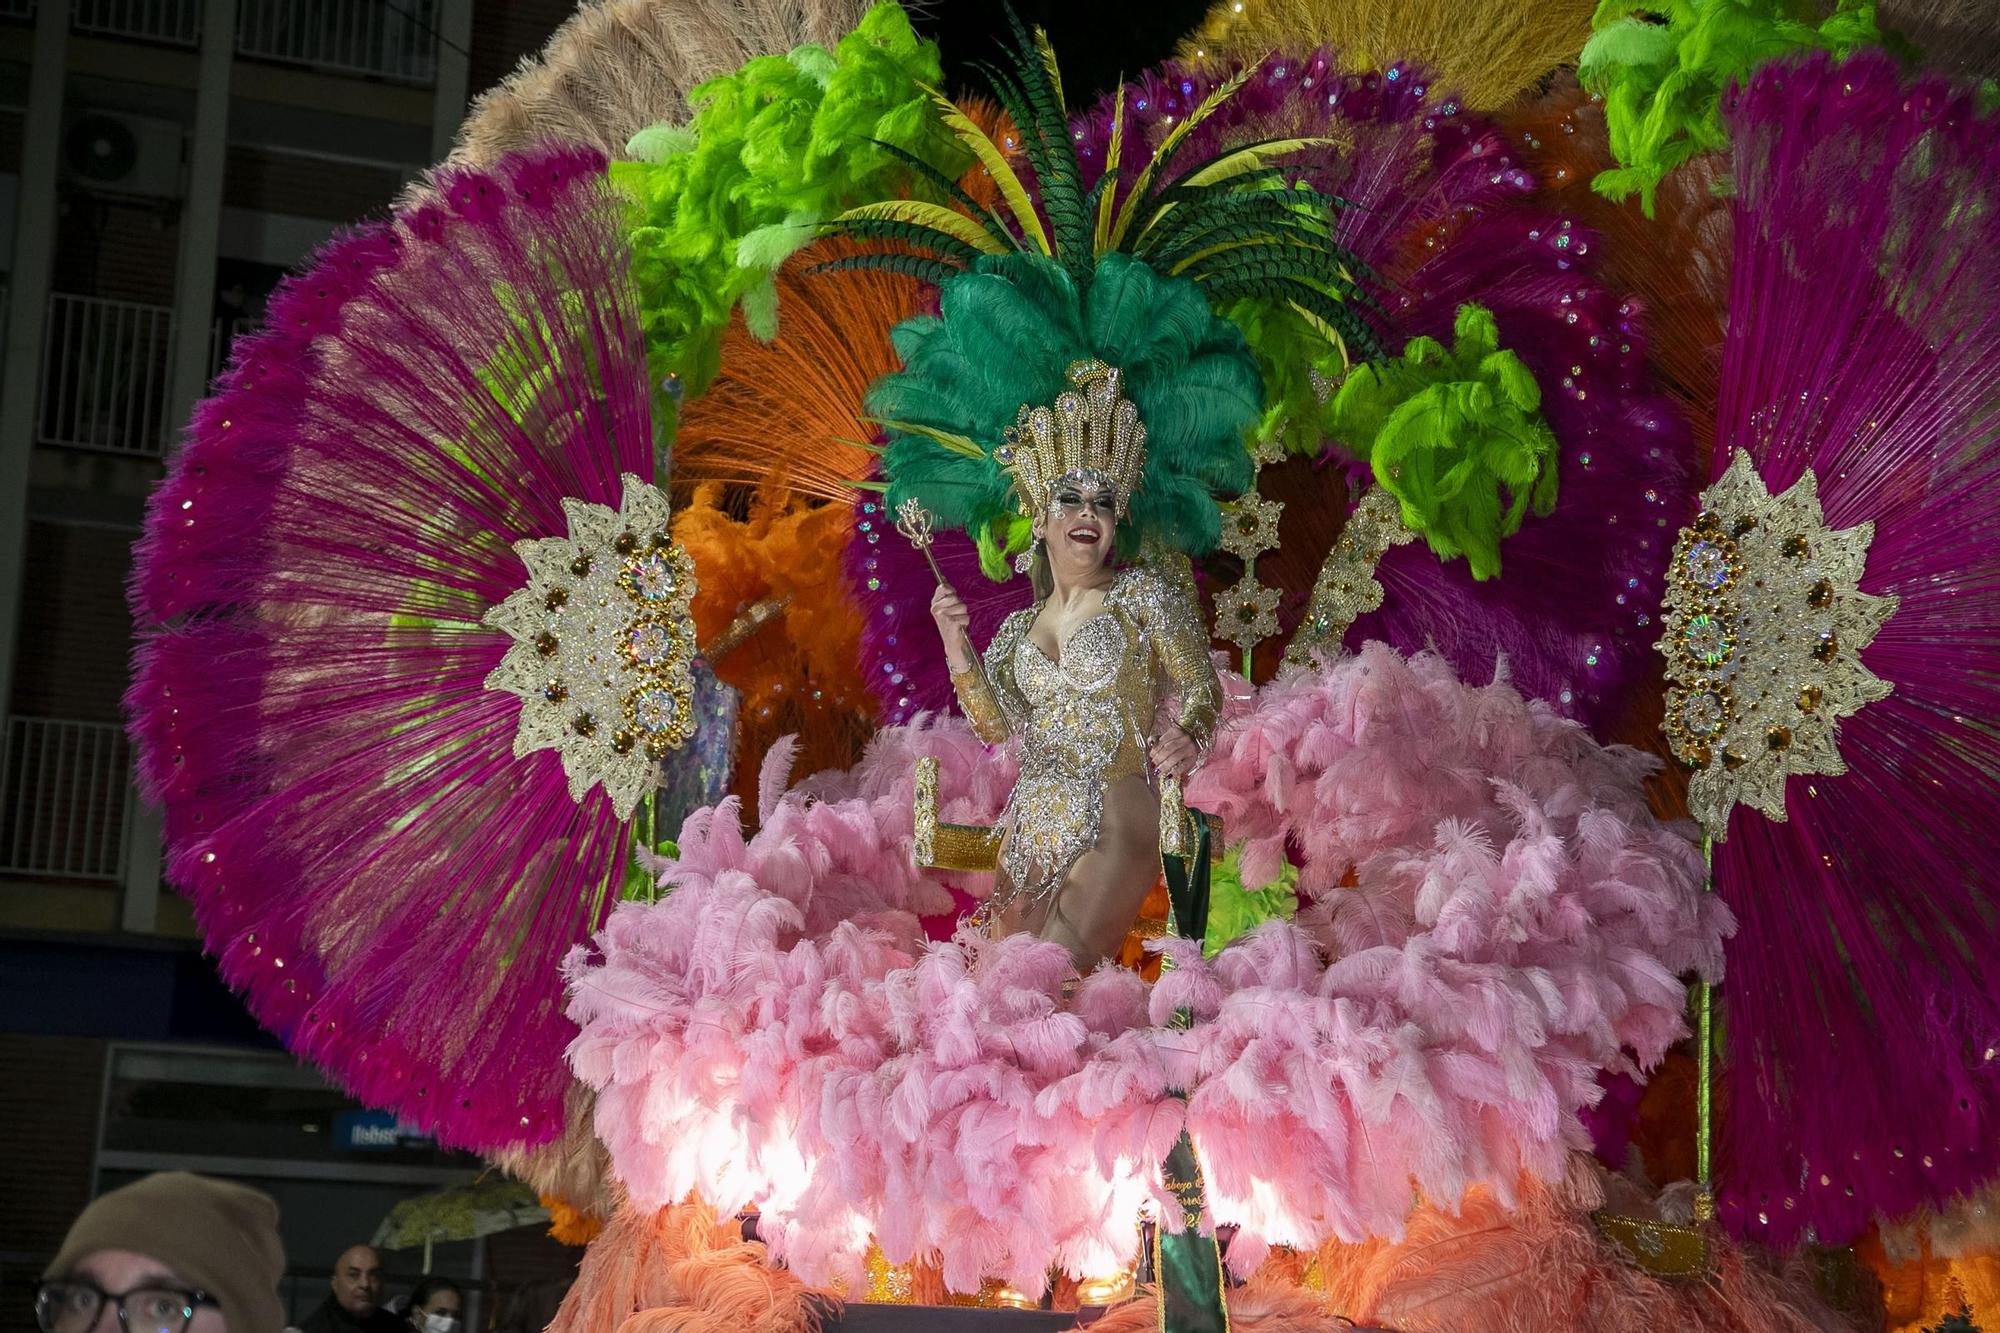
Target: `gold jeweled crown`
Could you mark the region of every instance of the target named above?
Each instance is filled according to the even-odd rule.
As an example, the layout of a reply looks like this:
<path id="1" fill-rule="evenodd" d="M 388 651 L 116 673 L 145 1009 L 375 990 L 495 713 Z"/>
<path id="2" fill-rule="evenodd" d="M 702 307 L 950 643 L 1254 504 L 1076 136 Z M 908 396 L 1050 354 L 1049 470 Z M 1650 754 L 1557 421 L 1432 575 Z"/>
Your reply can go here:
<path id="1" fill-rule="evenodd" d="M 1050 406 L 1022 406 L 994 456 L 1012 476 L 1026 514 L 1043 512 L 1061 479 L 1088 475 L 1113 486 L 1118 518 L 1126 516 L 1131 495 L 1139 484 L 1145 457 L 1146 430 L 1133 403 L 1120 394 L 1121 370 L 1094 359 L 1070 364 L 1065 375 L 1074 388 L 1062 392 Z"/>

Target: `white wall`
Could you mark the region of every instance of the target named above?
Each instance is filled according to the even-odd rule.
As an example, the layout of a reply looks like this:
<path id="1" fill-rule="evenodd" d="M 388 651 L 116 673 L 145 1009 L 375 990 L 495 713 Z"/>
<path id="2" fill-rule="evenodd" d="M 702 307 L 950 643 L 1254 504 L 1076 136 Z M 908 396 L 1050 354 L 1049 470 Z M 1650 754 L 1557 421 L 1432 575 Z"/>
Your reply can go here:
<path id="1" fill-rule="evenodd" d="M 221 216 L 218 252 L 220 257 L 254 262 L 289 268 L 299 264 L 332 235 L 336 224 L 325 220 L 230 207 L 223 207 Z"/>

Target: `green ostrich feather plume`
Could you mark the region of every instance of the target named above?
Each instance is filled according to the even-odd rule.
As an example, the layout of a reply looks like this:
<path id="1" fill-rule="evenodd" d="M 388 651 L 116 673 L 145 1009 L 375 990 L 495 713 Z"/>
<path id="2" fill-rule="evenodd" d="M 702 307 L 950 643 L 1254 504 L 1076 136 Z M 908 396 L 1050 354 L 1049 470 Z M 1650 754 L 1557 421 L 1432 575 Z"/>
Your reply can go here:
<path id="1" fill-rule="evenodd" d="M 1597 31 L 1581 53 L 1578 72 L 1583 85 L 1603 96 L 1612 150 L 1621 165 L 1598 174 L 1592 188 L 1614 201 L 1638 192 L 1646 215 L 1652 216 L 1655 189 L 1668 173 L 1692 158 L 1729 146 L 1720 106 L 1723 91 L 1769 61 L 1816 48 L 1843 58 L 1859 47 L 1885 41 L 1871 0 L 1837 0 L 1829 14 L 1824 5 L 1791 0 L 1602 0 L 1592 22 Z"/>
<path id="2" fill-rule="evenodd" d="M 915 318 L 898 325 L 892 336 L 904 368 L 876 381 L 866 406 L 888 437 L 882 460 L 891 507 L 914 497 L 943 525 L 981 533 L 1018 511 L 1011 479 L 993 455 L 1021 407 L 1048 404 L 1065 388 L 1069 365 L 1094 358 L 1124 371 L 1124 392 L 1137 408 L 1148 434 L 1144 469 L 1118 540 L 1127 552 L 1149 537 L 1188 554 L 1206 553 L 1219 540 L 1220 520 L 1214 496 L 1244 490 L 1253 471 L 1243 438 L 1262 412 L 1262 383 L 1238 328 L 1215 315 L 1202 291 L 1190 281 L 1162 276 L 1129 255 L 1108 255 L 1097 264 L 1087 290 L 1057 262 L 1041 255 L 981 256 L 941 284 L 940 315 Z"/>
<path id="3" fill-rule="evenodd" d="M 1341 363 L 1378 358 L 1383 349 L 1362 313 L 1362 262 L 1334 240 L 1334 212 L 1343 202 L 1289 180 L 1279 160 L 1328 140 L 1289 137 L 1235 145 L 1204 162 L 1182 160 L 1191 133 L 1242 88 L 1249 70 L 1217 89 L 1143 159 L 1126 161 L 1122 90 L 1101 178 L 1085 190 L 1053 51 L 1039 29 L 1031 36 L 1010 13 L 1016 39 L 1001 64 L 982 69 L 1012 126 L 1028 175 L 1016 170 L 1012 156 L 939 93 L 929 93 L 938 124 L 983 168 L 995 185 L 997 202 L 989 208 L 968 197 L 945 172 L 894 145 L 878 145 L 908 169 L 929 200 L 888 199 L 847 210 L 826 228 L 868 244 L 872 251 L 833 262 L 828 268 L 885 268 L 940 285 L 991 256 L 1020 252 L 1051 259 L 1080 291 L 1092 285 L 1109 255 L 1126 255 L 1195 285 L 1215 308 L 1243 304 L 1289 312 L 1341 353 Z"/>
<path id="4" fill-rule="evenodd" d="M 935 115 L 927 89 L 941 78 L 936 47 L 914 33 L 902 8 L 881 2 L 831 50 L 811 45 L 754 60 L 691 91 L 692 123 L 643 130 L 628 147 L 639 160 L 615 162 L 610 174 L 630 201 L 629 237 L 647 341 L 656 375 L 679 374 L 690 392 L 700 392 L 717 373 L 721 334 L 739 305 L 753 334 L 774 337 L 779 313 L 773 277 L 788 257 L 817 237 L 820 224 L 858 203 L 955 175 L 972 160 Z"/>
<path id="5" fill-rule="evenodd" d="M 1500 348 L 1495 318 L 1485 308 L 1467 304 L 1458 311 L 1451 348 L 1427 337 L 1412 338 L 1398 358 L 1357 367 L 1328 403 L 1329 429 L 1369 462 L 1377 483 L 1399 500 L 1401 521 L 1443 558 L 1465 556 L 1476 579 L 1488 579 L 1500 573 L 1500 540 L 1518 531 L 1528 512 L 1546 516 L 1555 507 L 1557 442 L 1540 411 L 1540 390 L 1530 370 L 1512 351 Z"/>
<path id="6" fill-rule="evenodd" d="M 905 168 L 923 197 L 887 199 L 849 209 L 824 228 L 866 247 L 824 268 L 884 268 L 939 287 L 941 317 L 909 321 L 894 336 L 905 367 L 871 390 L 869 408 L 887 436 L 883 465 L 891 505 L 915 497 L 940 523 L 974 532 L 991 570 L 1020 533 L 1003 525 L 1017 509 L 1010 478 L 992 456 L 1021 407 L 1049 405 L 1064 388 L 1067 367 L 1092 358 L 1117 368 L 1148 432 L 1148 459 L 1119 542 L 1128 553 L 1146 540 L 1188 554 L 1205 554 L 1220 538 L 1215 495 L 1240 492 L 1252 476 L 1244 440 L 1264 409 L 1264 384 L 1240 330 L 1215 312 L 1261 313 L 1300 330 L 1311 354 L 1343 367 L 1384 353 L 1363 311 L 1365 266 L 1334 239 L 1337 200 L 1290 180 L 1278 162 L 1323 140 L 1288 138 L 1233 145 L 1206 161 L 1186 161 L 1190 133 L 1239 91 L 1247 74 L 1222 86 L 1188 114 L 1152 152 L 1127 159 L 1122 101 L 1116 110 L 1102 177 L 1085 189 L 1053 51 L 1039 29 L 1032 36 L 1015 20 L 1015 41 L 985 74 L 1013 129 L 1018 155 L 1004 149 L 940 94 L 929 95 L 936 121 L 994 182 L 992 203 L 972 199 L 946 172 L 895 144 L 876 145 Z"/>

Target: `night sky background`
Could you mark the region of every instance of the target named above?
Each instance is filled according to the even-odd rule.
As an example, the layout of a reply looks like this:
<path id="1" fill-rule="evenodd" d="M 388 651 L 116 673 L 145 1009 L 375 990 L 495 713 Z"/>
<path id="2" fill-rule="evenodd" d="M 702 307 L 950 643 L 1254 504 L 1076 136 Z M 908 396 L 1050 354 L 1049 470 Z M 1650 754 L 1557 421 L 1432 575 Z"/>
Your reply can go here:
<path id="1" fill-rule="evenodd" d="M 1065 98 L 1074 109 L 1113 89 L 1122 77 L 1134 76 L 1171 56 L 1180 39 L 1197 25 L 1209 7 L 1209 0 L 1153 0 L 1144 6 L 1093 0 L 1019 0 L 1012 7 L 1028 28 L 1038 24 L 1047 30 L 1063 72 Z M 916 29 L 939 43 L 950 88 L 956 91 L 983 91 L 985 83 L 973 65 L 994 62 L 1010 38 L 1005 5 L 991 0 L 935 0 L 910 7 Z"/>

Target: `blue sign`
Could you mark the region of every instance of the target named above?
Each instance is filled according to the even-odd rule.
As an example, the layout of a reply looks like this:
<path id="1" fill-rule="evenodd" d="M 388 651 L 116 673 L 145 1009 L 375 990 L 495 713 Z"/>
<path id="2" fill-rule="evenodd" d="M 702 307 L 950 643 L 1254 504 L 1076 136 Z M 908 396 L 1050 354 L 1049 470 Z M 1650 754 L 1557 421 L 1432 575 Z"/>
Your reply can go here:
<path id="1" fill-rule="evenodd" d="M 353 1151 L 384 1151 L 427 1142 L 427 1137 L 413 1127 L 400 1123 L 392 1112 L 375 1110 L 364 1110 L 337 1114 L 334 1124 L 333 1145 L 338 1149 Z"/>

